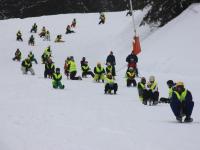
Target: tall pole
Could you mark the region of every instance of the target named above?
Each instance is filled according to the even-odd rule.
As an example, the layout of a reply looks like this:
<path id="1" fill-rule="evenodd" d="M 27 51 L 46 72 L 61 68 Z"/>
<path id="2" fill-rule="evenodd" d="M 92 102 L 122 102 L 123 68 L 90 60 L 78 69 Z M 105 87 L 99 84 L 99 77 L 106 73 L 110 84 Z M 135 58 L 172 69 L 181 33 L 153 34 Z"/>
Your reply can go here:
<path id="1" fill-rule="evenodd" d="M 137 33 L 136 32 L 136 28 L 134 16 L 132 4 L 132 0 L 130 0 L 130 5 L 132 16 L 133 27 L 135 35 L 135 37 Z"/>

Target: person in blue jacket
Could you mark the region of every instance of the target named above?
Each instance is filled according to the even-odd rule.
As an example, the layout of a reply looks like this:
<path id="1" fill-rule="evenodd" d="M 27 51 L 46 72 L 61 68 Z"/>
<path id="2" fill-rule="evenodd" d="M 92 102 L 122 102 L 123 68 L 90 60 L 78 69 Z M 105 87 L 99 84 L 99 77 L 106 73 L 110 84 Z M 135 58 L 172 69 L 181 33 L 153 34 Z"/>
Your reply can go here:
<path id="1" fill-rule="evenodd" d="M 177 83 L 176 84 L 176 89 L 173 93 L 170 101 L 171 101 L 170 105 L 173 112 L 177 120 L 177 121 L 182 122 L 182 117 L 185 116 L 184 122 L 191 122 L 194 120 L 191 117 L 192 112 L 193 110 L 194 104 L 191 92 L 189 90 L 185 89 L 184 84 L 183 82 L 179 82 Z"/>

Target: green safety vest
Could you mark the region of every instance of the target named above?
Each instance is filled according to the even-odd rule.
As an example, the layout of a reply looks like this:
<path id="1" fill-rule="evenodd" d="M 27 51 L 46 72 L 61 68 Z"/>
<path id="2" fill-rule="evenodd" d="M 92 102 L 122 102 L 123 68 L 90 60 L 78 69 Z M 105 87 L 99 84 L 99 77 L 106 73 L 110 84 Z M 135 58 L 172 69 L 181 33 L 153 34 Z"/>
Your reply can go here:
<path id="1" fill-rule="evenodd" d="M 114 83 L 114 80 L 112 79 L 106 78 L 105 77 L 106 83 L 110 84 Z"/>
<path id="2" fill-rule="evenodd" d="M 26 60 L 25 62 L 25 66 L 29 67 L 30 66 L 32 65 L 29 63 L 28 64 Z"/>
<path id="3" fill-rule="evenodd" d="M 112 66 L 107 66 L 108 71 L 111 72 L 112 72 Z"/>
<path id="4" fill-rule="evenodd" d="M 62 77 L 62 75 L 61 74 L 57 74 L 55 73 L 53 74 L 56 80 L 60 80 Z"/>
<path id="5" fill-rule="evenodd" d="M 132 72 L 127 72 L 127 78 L 134 78 L 135 74 L 134 72 L 130 73 Z"/>
<path id="6" fill-rule="evenodd" d="M 83 70 L 88 70 L 89 68 L 88 64 L 87 66 L 82 66 L 82 70 L 85 71 Z"/>
<path id="7" fill-rule="evenodd" d="M 47 67 L 49 69 L 51 69 L 56 65 L 52 64 L 51 64 L 50 68 L 48 64 Z"/>
<path id="8" fill-rule="evenodd" d="M 144 91 L 145 88 L 146 90 L 144 83 L 143 85 L 140 81 L 140 83 L 138 83 L 138 87 L 140 85 Z M 143 96 L 141 95 L 139 95 L 140 100 L 143 101 Z M 139 89 L 138 88 L 138 90 L 139 90 Z"/>
<path id="9" fill-rule="evenodd" d="M 97 67 L 96 66 L 96 71 L 99 73 L 103 71 L 104 68 L 102 66 L 101 68 Z"/>
<path id="10" fill-rule="evenodd" d="M 73 61 L 70 61 L 70 67 L 69 72 L 72 72 L 77 70 L 76 65 L 77 64 Z"/>
<path id="11" fill-rule="evenodd" d="M 138 85 L 139 86 L 140 84 L 143 90 L 145 89 L 145 85 L 140 82 Z"/>
<path id="12" fill-rule="evenodd" d="M 34 58 L 34 55 L 33 54 L 29 54 L 28 56 L 30 59 Z"/>
<path id="13" fill-rule="evenodd" d="M 173 87 L 169 88 L 168 94 L 169 92 L 169 98 L 171 98 L 173 93 Z"/>
<path id="14" fill-rule="evenodd" d="M 174 91 L 174 92 L 176 95 L 179 101 L 181 102 L 185 101 L 185 98 L 187 94 L 187 90 L 183 91 L 180 95 L 178 92 Z"/>
<path id="15" fill-rule="evenodd" d="M 150 87 L 150 88 L 152 91 L 156 88 L 157 84 L 155 81 Z"/>

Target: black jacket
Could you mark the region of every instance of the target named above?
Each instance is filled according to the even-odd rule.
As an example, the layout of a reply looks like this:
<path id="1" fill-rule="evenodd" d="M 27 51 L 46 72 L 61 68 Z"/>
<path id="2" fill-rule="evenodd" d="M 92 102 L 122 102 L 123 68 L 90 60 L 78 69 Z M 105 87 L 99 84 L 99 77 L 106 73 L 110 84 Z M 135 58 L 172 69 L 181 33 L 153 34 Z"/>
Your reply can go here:
<path id="1" fill-rule="evenodd" d="M 106 63 L 110 63 L 112 66 L 116 65 L 115 56 L 113 55 L 108 55 L 107 60 L 106 58 Z"/>
<path id="2" fill-rule="evenodd" d="M 126 62 L 130 63 L 131 61 L 132 58 L 136 64 L 138 62 L 138 58 L 135 54 L 131 54 L 127 56 L 126 61 Z"/>

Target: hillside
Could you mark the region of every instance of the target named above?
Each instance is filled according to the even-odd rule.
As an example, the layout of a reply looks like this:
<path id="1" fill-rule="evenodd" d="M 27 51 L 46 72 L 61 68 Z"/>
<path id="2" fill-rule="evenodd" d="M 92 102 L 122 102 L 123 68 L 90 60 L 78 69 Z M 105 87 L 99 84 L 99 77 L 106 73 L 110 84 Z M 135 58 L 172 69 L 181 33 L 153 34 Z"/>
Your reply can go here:
<path id="1" fill-rule="evenodd" d="M 133 36 L 132 29 L 132 21 L 130 17 L 125 17 L 125 12 L 106 13 L 106 25 L 98 25 L 99 14 L 94 13 L 86 14 L 75 14 L 47 16 L 23 19 L 12 19 L 0 21 L 0 32 L 2 36 L 0 38 L 0 49 L 1 53 L 0 58 L 1 77 L 2 79 L 0 89 L 1 93 L 0 98 L 0 149 L 5 150 L 90 150 L 147 150 L 151 149 L 156 150 L 197 150 L 200 148 L 199 143 L 200 119 L 199 120 L 200 108 L 198 89 L 200 72 L 199 67 L 200 60 L 198 58 L 199 50 L 198 37 L 200 33 L 199 27 L 200 25 L 200 5 L 196 5 L 191 6 L 178 17 L 163 27 L 156 30 L 150 30 L 148 26 L 144 26 L 138 29 L 141 38 L 142 52 L 139 56 L 139 62 L 138 64 L 140 75 L 148 78 L 151 75 L 155 75 L 158 82 L 159 90 L 161 96 L 167 96 L 167 89 L 166 80 L 171 79 L 178 81 L 183 81 L 188 89 L 192 92 L 195 104 L 193 114 L 194 122 L 190 124 L 181 124 L 177 123 L 172 113 L 168 104 L 160 104 L 151 107 L 142 105 L 138 97 L 137 88 L 126 88 L 124 75 L 126 70 L 126 57 L 131 51 L 131 40 Z M 117 81 L 119 85 L 119 90 L 117 95 L 104 95 L 104 84 L 93 83 L 92 78 L 87 78 L 80 81 L 70 81 L 63 75 L 63 82 L 66 87 L 64 90 L 53 90 L 51 83 L 51 79 L 43 79 L 44 67 L 41 63 L 32 65 L 37 75 L 22 75 L 20 68 L 21 63 L 13 62 L 12 58 L 16 49 L 19 48 L 23 54 L 23 59 L 32 50 L 39 62 L 42 62 L 40 58 L 45 48 L 50 45 L 53 52 L 53 59 L 57 67 L 60 67 L 63 74 L 63 64 L 67 56 L 73 55 L 78 65 L 79 70 L 77 74 L 81 75 L 80 64 L 81 57 L 85 56 L 89 62 L 91 69 L 95 66 L 98 61 L 104 65 L 107 56 L 112 49 L 117 61 Z M 51 31 L 51 42 L 44 41 L 36 34 L 34 35 L 36 39 L 36 46 L 32 47 L 28 45 L 29 32 L 31 27 L 34 22 L 38 24 L 39 30 L 44 26 Z M 74 34 L 68 35 L 64 35 L 67 24 L 70 24 L 73 18 L 77 18 L 77 27 Z M 146 12 L 136 11 L 135 16 L 137 26 Z M 22 31 L 24 42 L 16 42 L 16 33 L 19 29 Z M 57 44 L 53 42 L 57 34 L 62 34 L 65 42 Z"/>

